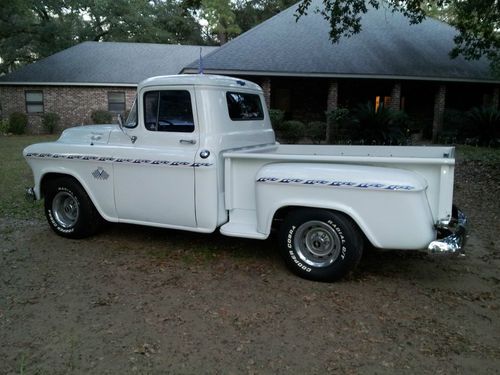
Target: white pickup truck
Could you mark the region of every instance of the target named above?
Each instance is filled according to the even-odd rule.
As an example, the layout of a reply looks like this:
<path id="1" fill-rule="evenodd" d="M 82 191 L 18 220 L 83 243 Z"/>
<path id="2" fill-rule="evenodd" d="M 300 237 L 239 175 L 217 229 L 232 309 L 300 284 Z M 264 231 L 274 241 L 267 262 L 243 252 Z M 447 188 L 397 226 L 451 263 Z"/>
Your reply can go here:
<path id="1" fill-rule="evenodd" d="M 94 234 L 102 220 L 210 233 L 219 228 L 223 235 L 263 240 L 268 238 L 273 228 L 278 229 L 281 252 L 291 270 L 305 278 L 331 281 L 340 278 L 356 266 L 366 243 L 382 249 L 423 249 L 433 253 L 462 253 L 466 232 L 466 217 L 459 211 L 452 208 L 454 169 L 454 147 L 353 146 L 280 145 L 275 139 L 261 88 L 252 82 L 227 77 L 203 75 L 179 75 L 150 78 L 139 84 L 137 98 L 126 122 L 115 125 L 81 126 L 65 130 L 57 141 L 31 145 L 24 150 L 24 155 L 34 174 L 34 187 L 26 190 L 29 199 L 45 199 L 45 212 L 50 227 L 61 236 L 79 238 Z"/>

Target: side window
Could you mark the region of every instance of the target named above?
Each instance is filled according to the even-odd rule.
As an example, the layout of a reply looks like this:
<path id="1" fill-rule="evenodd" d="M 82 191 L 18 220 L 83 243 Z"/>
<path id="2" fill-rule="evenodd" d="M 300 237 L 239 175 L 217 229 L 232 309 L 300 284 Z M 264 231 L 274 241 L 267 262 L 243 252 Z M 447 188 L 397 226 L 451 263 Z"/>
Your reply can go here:
<path id="1" fill-rule="evenodd" d="M 190 93 L 185 90 L 166 90 L 164 91 L 150 91 L 144 94 L 144 118 L 146 129 L 152 131 L 179 132 L 194 132 L 194 125 Z"/>
<path id="2" fill-rule="evenodd" d="M 133 102 L 132 107 L 126 120 L 124 124 L 125 127 L 130 128 L 134 128 L 137 126 L 138 122 L 137 102 L 137 97 L 136 97 Z"/>
<path id="3" fill-rule="evenodd" d="M 227 102 L 229 115 L 232 120 L 236 121 L 247 120 L 262 120 L 264 117 L 260 98 L 258 95 L 254 94 L 231 92 L 227 92 L 226 95 Z"/>
<path id="4" fill-rule="evenodd" d="M 146 129 L 153 131 L 157 130 L 158 105 L 159 92 L 157 91 L 151 91 L 144 94 L 144 120 Z"/>

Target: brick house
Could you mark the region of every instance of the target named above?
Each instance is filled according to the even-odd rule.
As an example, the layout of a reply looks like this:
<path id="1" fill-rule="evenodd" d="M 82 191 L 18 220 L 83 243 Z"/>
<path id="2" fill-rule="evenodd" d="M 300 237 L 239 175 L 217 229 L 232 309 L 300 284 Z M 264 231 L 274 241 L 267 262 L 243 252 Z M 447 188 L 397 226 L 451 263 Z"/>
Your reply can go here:
<path id="1" fill-rule="evenodd" d="M 310 13 L 296 22 L 294 15 L 296 6 L 291 7 L 220 47 L 202 47 L 203 65 L 205 74 L 222 74 L 249 79 L 261 85 L 264 90 L 268 107 L 284 110 L 288 118 L 305 120 L 325 120 L 325 112 L 341 107 L 351 108 L 360 103 L 372 102 L 376 106 L 383 104 L 392 109 L 403 109 L 411 116 L 419 119 L 435 138 L 442 127 L 445 109 L 467 110 L 476 106 L 486 105 L 498 108 L 500 79 L 493 76 L 487 60 L 468 61 L 461 57 L 452 60 L 447 53 L 454 47 L 453 37 L 458 32 L 446 23 L 430 18 L 417 25 L 409 25 L 409 21 L 399 13 L 393 13 L 381 6 L 379 10 L 371 8 L 362 18 L 362 32 L 333 45 L 329 39 L 329 23 L 312 9 L 321 4 L 320 0 L 313 0 Z M 157 75 L 198 72 L 199 46 L 189 46 L 128 43 L 104 43 L 86 42 L 61 52 L 0 78 L 0 107 L 4 117 L 15 111 L 28 113 L 30 121 L 29 132 L 40 132 L 41 112 L 55 112 L 61 115 L 63 127 L 90 122 L 90 115 L 94 109 L 105 109 L 116 113 L 128 110 L 134 97 L 136 84 L 145 78 Z"/>
<path id="2" fill-rule="evenodd" d="M 94 110 L 106 110 L 116 114 L 125 113 L 131 108 L 136 92 L 137 83 L 151 76 L 177 74 L 188 64 L 198 59 L 200 54 L 200 46 L 187 46 L 137 43 L 85 42 L 23 67 L 12 73 L 0 77 L 0 113 L 3 118 L 7 118 L 11 112 L 22 112 L 28 115 L 29 122 L 27 132 L 32 133 L 42 133 L 41 120 L 43 113 L 55 112 L 61 117 L 60 125 L 64 128 L 75 125 L 92 123 L 91 115 Z M 214 51 L 217 47 L 204 47 L 201 55 Z"/>
<path id="3" fill-rule="evenodd" d="M 288 118 L 310 120 L 324 120 L 325 111 L 343 107 L 351 108 L 360 103 L 372 102 L 376 106 L 382 103 L 394 110 L 404 109 L 409 115 L 420 118 L 435 138 L 442 126 L 445 108 L 464 110 L 483 105 L 498 107 L 500 78 L 493 76 L 487 60 L 468 61 L 461 57 L 452 60 L 448 54 L 454 46 L 453 38 L 458 32 L 446 23 L 430 18 L 417 25 L 409 25 L 408 19 L 398 12 L 393 13 L 382 6 L 378 9 L 371 8 L 362 18 L 362 32 L 333 45 L 329 39 L 329 23 L 313 9 L 322 4 L 320 0 L 313 0 L 308 14 L 297 21 L 294 16 L 297 5 L 293 6 L 236 38 L 203 58 L 205 73 L 230 75 L 249 79 L 258 83 L 264 88 L 268 104 L 272 108 L 284 110 Z M 196 73 L 197 63 L 193 63 L 184 69 L 184 73 Z"/>

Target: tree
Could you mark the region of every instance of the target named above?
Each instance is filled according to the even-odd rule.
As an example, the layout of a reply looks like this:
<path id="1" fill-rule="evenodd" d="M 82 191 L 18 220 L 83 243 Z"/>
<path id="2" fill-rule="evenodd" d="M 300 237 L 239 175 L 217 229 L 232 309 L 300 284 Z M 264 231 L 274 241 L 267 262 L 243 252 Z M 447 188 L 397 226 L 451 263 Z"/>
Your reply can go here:
<path id="1" fill-rule="evenodd" d="M 7 71 L 19 64 L 29 63 L 36 59 L 68 47 L 75 43 L 72 39 L 72 35 L 67 30 L 73 28 L 75 20 L 72 15 L 62 18 L 60 10 L 51 8 L 52 4 L 43 5 L 43 1 L 38 2 L 27 0 L 2 1 L 0 11 L 0 56 L 1 62 L 0 71 Z M 47 50 L 46 54 L 40 53 Z"/>
<path id="2" fill-rule="evenodd" d="M 234 6 L 233 10 L 235 14 L 237 22 L 243 33 L 244 32 L 259 24 L 283 10 L 295 4 L 297 0 L 240 0 L 233 2 Z"/>
<path id="3" fill-rule="evenodd" d="M 201 0 L 201 15 L 207 22 L 206 26 L 209 37 L 218 41 L 220 45 L 225 44 L 230 38 L 239 34 L 241 30 L 236 21 L 236 18 L 229 0 Z"/>
<path id="4" fill-rule="evenodd" d="M 140 42 L 202 44 L 201 27 L 190 11 L 190 3 L 173 0 L 10 0 L 0 2 L 0 73 L 9 71 L 21 65 L 32 62 L 84 41 L 123 41 Z"/>
<path id="5" fill-rule="evenodd" d="M 493 71 L 500 76 L 500 0 L 322 0 L 322 6 L 314 11 L 318 11 L 330 24 L 330 38 L 333 43 L 337 43 L 341 37 L 349 37 L 362 31 L 361 16 L 368 11 L 368 5 L 378 9 L 382 3 L 394 12 L 400 12 L 409 19 L 410 24 L 420 23 L 429 15 L 442 14 L 445 21 L 456 27 L 459 33 L 455 38 L 455 46 L 450 53 L 451 58 L 462 54 L 466 59 L 477 59 L 484 55 L 491 61 Z M 297 20 L 311 9 L 312 0 L 302 0 L 296 13 Z"/>

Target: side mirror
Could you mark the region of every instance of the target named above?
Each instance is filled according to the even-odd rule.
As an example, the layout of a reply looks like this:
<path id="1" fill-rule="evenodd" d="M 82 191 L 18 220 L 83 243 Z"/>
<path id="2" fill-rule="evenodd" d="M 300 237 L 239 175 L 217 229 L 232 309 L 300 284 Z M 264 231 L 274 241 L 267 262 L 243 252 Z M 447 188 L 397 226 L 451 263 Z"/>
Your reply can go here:
<path id="1" fill-rule="evenodd" d="M 133 144 L 136 142 L 137 138 L 136 136 L 130 136 L 125 130 L 123 126 L 123 121 L 122 116 L 120 113 L 117 115 L 117 119 L 120 130 L 128 137 Z"/>

